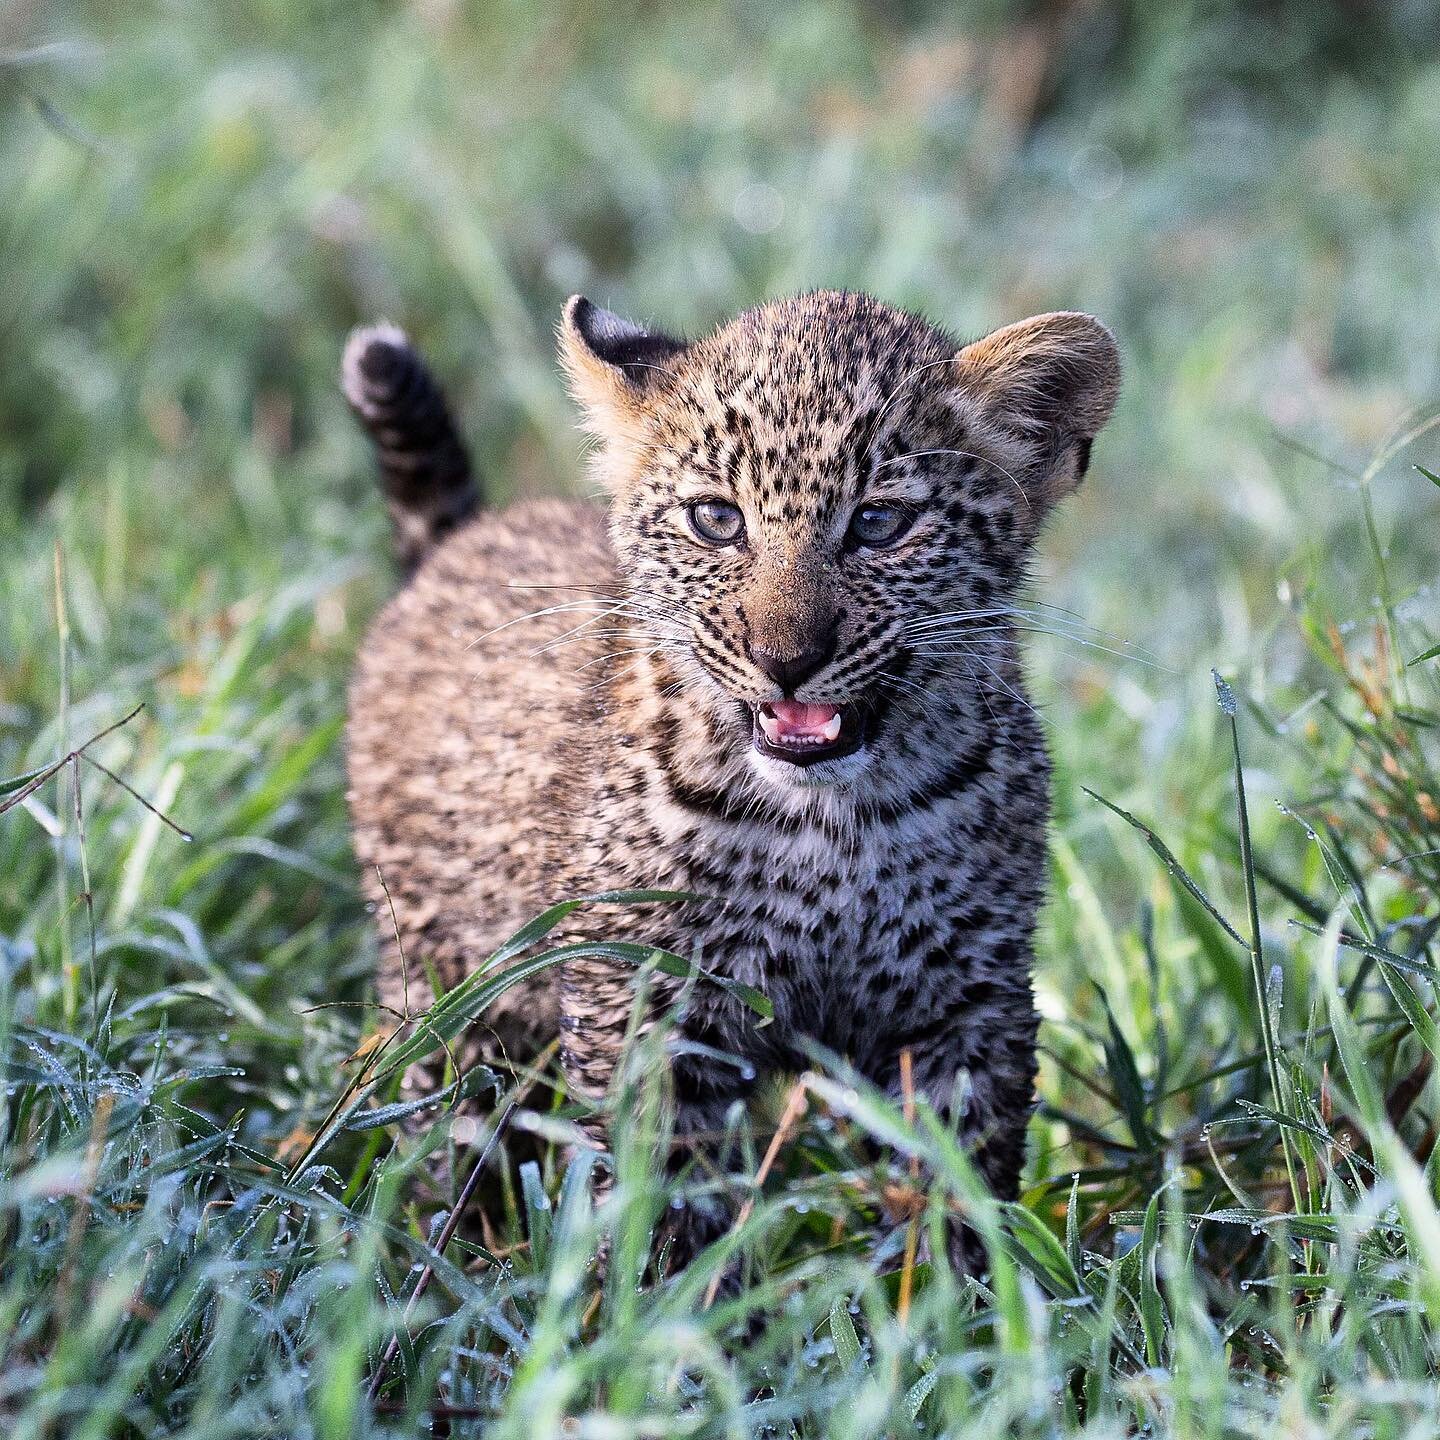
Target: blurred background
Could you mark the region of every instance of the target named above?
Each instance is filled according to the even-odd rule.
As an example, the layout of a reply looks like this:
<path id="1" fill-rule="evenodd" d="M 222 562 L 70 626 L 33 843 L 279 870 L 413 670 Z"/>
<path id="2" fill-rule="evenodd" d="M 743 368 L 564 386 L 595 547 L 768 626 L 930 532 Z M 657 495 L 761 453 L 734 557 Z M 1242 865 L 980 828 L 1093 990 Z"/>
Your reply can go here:
<path id="1" fill-rule="evenodd" d="M 118 979 L 224 999 L 257 1118 L 327 1093 L 334 1057 L 350 1017 L 302 1012 L 313 999 L 358 992 L 372 960 L 344 834 L 340 730 L 345 678 L 362 627 L 392 585 L 369 457 L 333 385 L 346 328 L 383 315 L 408 327 L 444 377 L 495 496 L 580 485 L 580 452 L 553 359 L 553 323 L 574 290 L 633 317 L 694 333 L 765 297 L 818 285 L 864 288 L 969 335 L 1047 308 L 1087 308 L 1115 329 L 1127 362 L 1125 394 L 1084 488 L 1047 534 L 1035 593 L 1100 627 L 1105 650 L 1041 636 L 1032 663 L 1060 761 L 1056 881 L 1040 986 L 1047 1014 L 1077 1024 L 1093 1006 L 1081 976 L 1104 982 L 1128 1026 L 1194 985 L 1195 941 L 1171 933 L 1163 981 L 1143 964 L 1131 930 L 1167 892 L 1134 838 L 1079 791 L 1084 784 L 1146 815 L 1226 901 L 1240 904 L 1226 848 L 1231 778 L 1209 668 L 1227 671 L 1246 698 L 1257 824 L 1279 845 L 1284 821 L 1267 801 L 1302 795 L 1318 763 L 1289 743 L 1321 686 L 1310 636 L 1435 619 L 1440 496 L 1409 464 L 1440 468 L 1433 434 L 1367 473 L 1369 458 L 1426 421 L 1440 390 L 1440 11 L 1423 0 L 1314 3 L 862 3 L 850 0 L 705 5 L 258 0 L 248 5 L 0 3 L 0 776 L 30 769 L 144 700 L 147 712 L 112 741 L 112 764 L 200 836 L 193 850 L 133 807 L 107 800 L 90 825 L 103 953 Z M 63 796 L 0 830 L 0 946 L 44 1013 L 77 1013 L 82 950 L 61 864 L 74 833 Z"/>

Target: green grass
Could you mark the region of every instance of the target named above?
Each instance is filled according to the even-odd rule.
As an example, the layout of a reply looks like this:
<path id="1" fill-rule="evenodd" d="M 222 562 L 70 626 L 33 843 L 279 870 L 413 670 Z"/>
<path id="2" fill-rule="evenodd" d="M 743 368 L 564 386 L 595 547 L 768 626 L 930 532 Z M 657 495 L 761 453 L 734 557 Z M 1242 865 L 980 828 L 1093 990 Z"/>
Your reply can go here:
<path id="1" fill-rule="evenodd" d="M 14 1436 L 414 1436 L 429 1413 L 474 1436 L 1432 1436 L 1440 1403 L 1435 970 L 1440 910 L 1440 658 L 1440 491 L 1440 432 L 1418 433 L 1440 395 L 1440 313 L 1429 303 L 1440 220 L 1440 67 L 1424 7 L 1377 8 L 1363 26 L 1306 7 L 1118 6 L 1056 20 L 1033 103 L 1014 9 L 814 3 L 769 7 L 288 5 L 0 9 L 0 778 L 46 768 L 143 703 L 143 711 L 87 752 L 196 837 L 188 842 L 85 759 L 0 801 L 0 1419 Z M 447 1204 L 423 1183 L 425 1146 L 452 1143 L 445 1118 L 417 1143 L 387 1117 L 386 1057 L 345 1064 L 378 1017 L 364 1006 L 375 950 L 346 841 L 339 742 L 344 682 L 362 627 L 391 585 L 367 455 L 332 386 L 345 327 L 383 313 L 408 325 L 445 373 L 497 496 L 577 485 L 578 447 L 550 356 L 550 325 L 570 290 L 693 331 L 762 296 L 817 283 L 865 286 L 971 333 L 1044 307 L 1085 306 L 1114 324 L 1127 360 L 1126 390 L 1089 482 L 1046 537 L 1037 589 L 1112 634 L 1116 653 L 1037 636 L 1032 667 L 1058 759 L 1053 885 L 1037 977 L 1045 1053 L 1025 1196 L 1012 1208 L 988 1201 L 933 1116 L 900 1114 L 826 1058 L 739 1128 L 744 1165 L 663 1191 L 653 1171 L 666 1109 L 644 1054 L 618 1107 L 615 1192 L 595 1214 L 564 1106 L 528 1094 L 486 1168 L 491 1224 L 436 1248 Z M 718 1188 L 756 1204 L 722 1248 L 673 1277 L 647 1241 L 664 1209 Z M 924 1259 L 952 1208 L 983 1233 L 993 1263 L 983 1286 Z M 505 1097 L 480 1093 L 456 1152 L 476 1158 Z M 793 1094 L 806 1104 L 755 1187 L 776 1123 Z"/>

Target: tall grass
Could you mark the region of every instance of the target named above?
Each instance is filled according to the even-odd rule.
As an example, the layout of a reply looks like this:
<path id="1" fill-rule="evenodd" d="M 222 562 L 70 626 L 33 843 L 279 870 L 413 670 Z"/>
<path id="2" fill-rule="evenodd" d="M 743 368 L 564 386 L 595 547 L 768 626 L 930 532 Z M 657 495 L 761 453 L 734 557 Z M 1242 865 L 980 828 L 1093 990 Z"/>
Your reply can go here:
<path id="1" fill-rule="evenodd" d="M 1139 1029 L 1099 990 L 1100 1026 L 1054 1025 L 1033 1182 L 1018 1205 L 991 1200 L 943 1123 L 923 1104 L 893 1104 L 822 1054 L 770 1114 L 733 1116 L 740 1167 L 667 1185 L 656 1159 L 670 1144 L 662 1067 L 642 1053 L 615 1104 L 614 1186 L 595 1209 L 590 1153 L 563 1104 L 535 1109 L 500 1076 L 473 1076 L 469 1099 L 408 1138 L 385 1077 L 481 1014 L 495 988 L 478 977 L 385 1046 L 357 1041 L 392 1027 L 371 1011 L 303 1005 L 307 993 L 344 994 L 305 962 L 327 944 L 317 892 L 349 883 L 286 838 L 326 732 L 257 767 L 253 750 L 294 708 L 279 692 L 241 737 L 205 747 L 203 722 L 147 755 L 130 716 L 91 744 L 92 706 L 70 704 L 38 745 L 75 747 L 3 785 L 8 883 L 29 878 L 28 937 L 7 939 L 0 994 L 3 1409 L 13 1435 L 411 1434 L 421 1422 L 472 1435 L 1255 1434 L 1418 1435 L 1435 1422 L 1440 1231 L 1433 1170 L 1434 942 L 1440 923 L 1435 635 L 1392 595 L 1367 635 L 1344 635 L 1316 609 L 1296 616 L 1331 679 L 1298 722 L 1218 681 L 1217 769 L 1230 749 L 1230 805 L 1209 830 L 1209 875 L 1192 873 L 1162 833 L 1166 820 L 1094 797 L 1136 841 L 1130 883 L 1147 898 L 1138 930 L 1102 933 L 1117 965 L 1137 951 L 1151 1006 Z M 277 898 L 235 888 L 222 833 L 229 822 L 270 862 L 295 926 L 260 973 L 230 973 L 213 955 L 231 927 L 265 924 Z M 1296 842 L 1256 847 L 1246 752 L 1268 735 L 1300 750 L 1313 778 L 1282 815 Z M 414 1174 L 438 1143 L 489 1167 L 486 1227 L 454 1226 Z M 713 1202 L 719 1192 L 740 1215 L 731 1233 L 677 1275 L 655 1244 L 667 1207 Z M 225 811 L 201 817 L 194 848 L 161 814 L 196 755 L 240 779 Z M 284 598 L 239 625 L 207 673 L 220 686 L 289 644 Z M 983 1238 L 990 1265 L 983 1282 L 950 1271 L 944 1229 L 960 1217 Z M 1106 926 L 1062 849 L 1066 919 Z M 1188 990 L 1173 978 L 1199 965 L 1212 979 Z M 517 1178 L 506 1150 L 528 1134 Z M 558 910 L 516 941 L 541 941 Z"/>

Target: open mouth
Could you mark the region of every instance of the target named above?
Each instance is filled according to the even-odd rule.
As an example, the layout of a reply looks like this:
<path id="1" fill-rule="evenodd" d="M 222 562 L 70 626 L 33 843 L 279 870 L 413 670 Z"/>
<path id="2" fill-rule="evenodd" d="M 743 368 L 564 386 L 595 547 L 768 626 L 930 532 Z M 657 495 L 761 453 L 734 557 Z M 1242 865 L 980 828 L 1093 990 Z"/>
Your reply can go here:
<path id="1" fill-rule="evenodd" d="M 855 707 L 802 702 L 793 700 L 777 700 L 752 706 L 754 748 L 763 755 L 797 765 L 805 766 L 847 755 L 861 747 L 865 738 L 862 719 Z"/>

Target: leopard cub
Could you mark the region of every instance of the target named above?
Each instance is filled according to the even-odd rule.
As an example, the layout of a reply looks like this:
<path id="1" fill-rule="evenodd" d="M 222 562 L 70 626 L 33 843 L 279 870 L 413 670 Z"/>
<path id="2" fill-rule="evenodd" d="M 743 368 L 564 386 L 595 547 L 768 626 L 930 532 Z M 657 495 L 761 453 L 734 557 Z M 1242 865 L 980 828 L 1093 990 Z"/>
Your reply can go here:
<path id="1" fill-rule="evenodd" d="M 348 761 L 356 849 L 368 875 L 384 872 L 405 947 L 412 1009 L 428 966 L 448 988 L 524 921 L 558 899 L 633 886 L 689 892 L 693 902 L 580 911 L 566 940 L 632 939 L 677 953 L 767 994 L 775 1017 L 766 1027 L 723 988 L 700 982 L 686 998 L 671 1066 L 679 1136 L 713 1134 L 764 1074 L 803 1067 L 805 1042 L 817 1042 L 893 1093 L 908 1049 L 916 1088 L 954 1119 L 996 1194 L 1015 1195 L 1032 1104 L 1037 1023 L 1030 982 L 1032 932 L 1044 888 L 1049 770 L 1044 735 L 1025 694 L 1013 604 L 1044 516 L 1079 482 L 1118 394 L 1119 360 L 1110 331 L 1084 313 L 1042 314 L 965 345 L 921 319 L 863 295 L 822 291 L 762 305 L 692 342 L 643 329 L 576 296 L 564 309 L 560 356 L 594 444 L 593 472 L 609 503 L 547 498 L 486 510 L 438 388 L 398 330 L 359 330 L 345 353 L 345 392 L 375 439 L 402 556 L 415 572 L 366 637 L 351 690 Z M 571 1091 L 599 1100 L 614 1077 L 634 999 L 634 970 L 595 954 L 514 991 L 487 1020 L 514 1054 L 558 1036 Z M 382 999 L 399 1005 L 403 975 L 384 903 Z"/>

